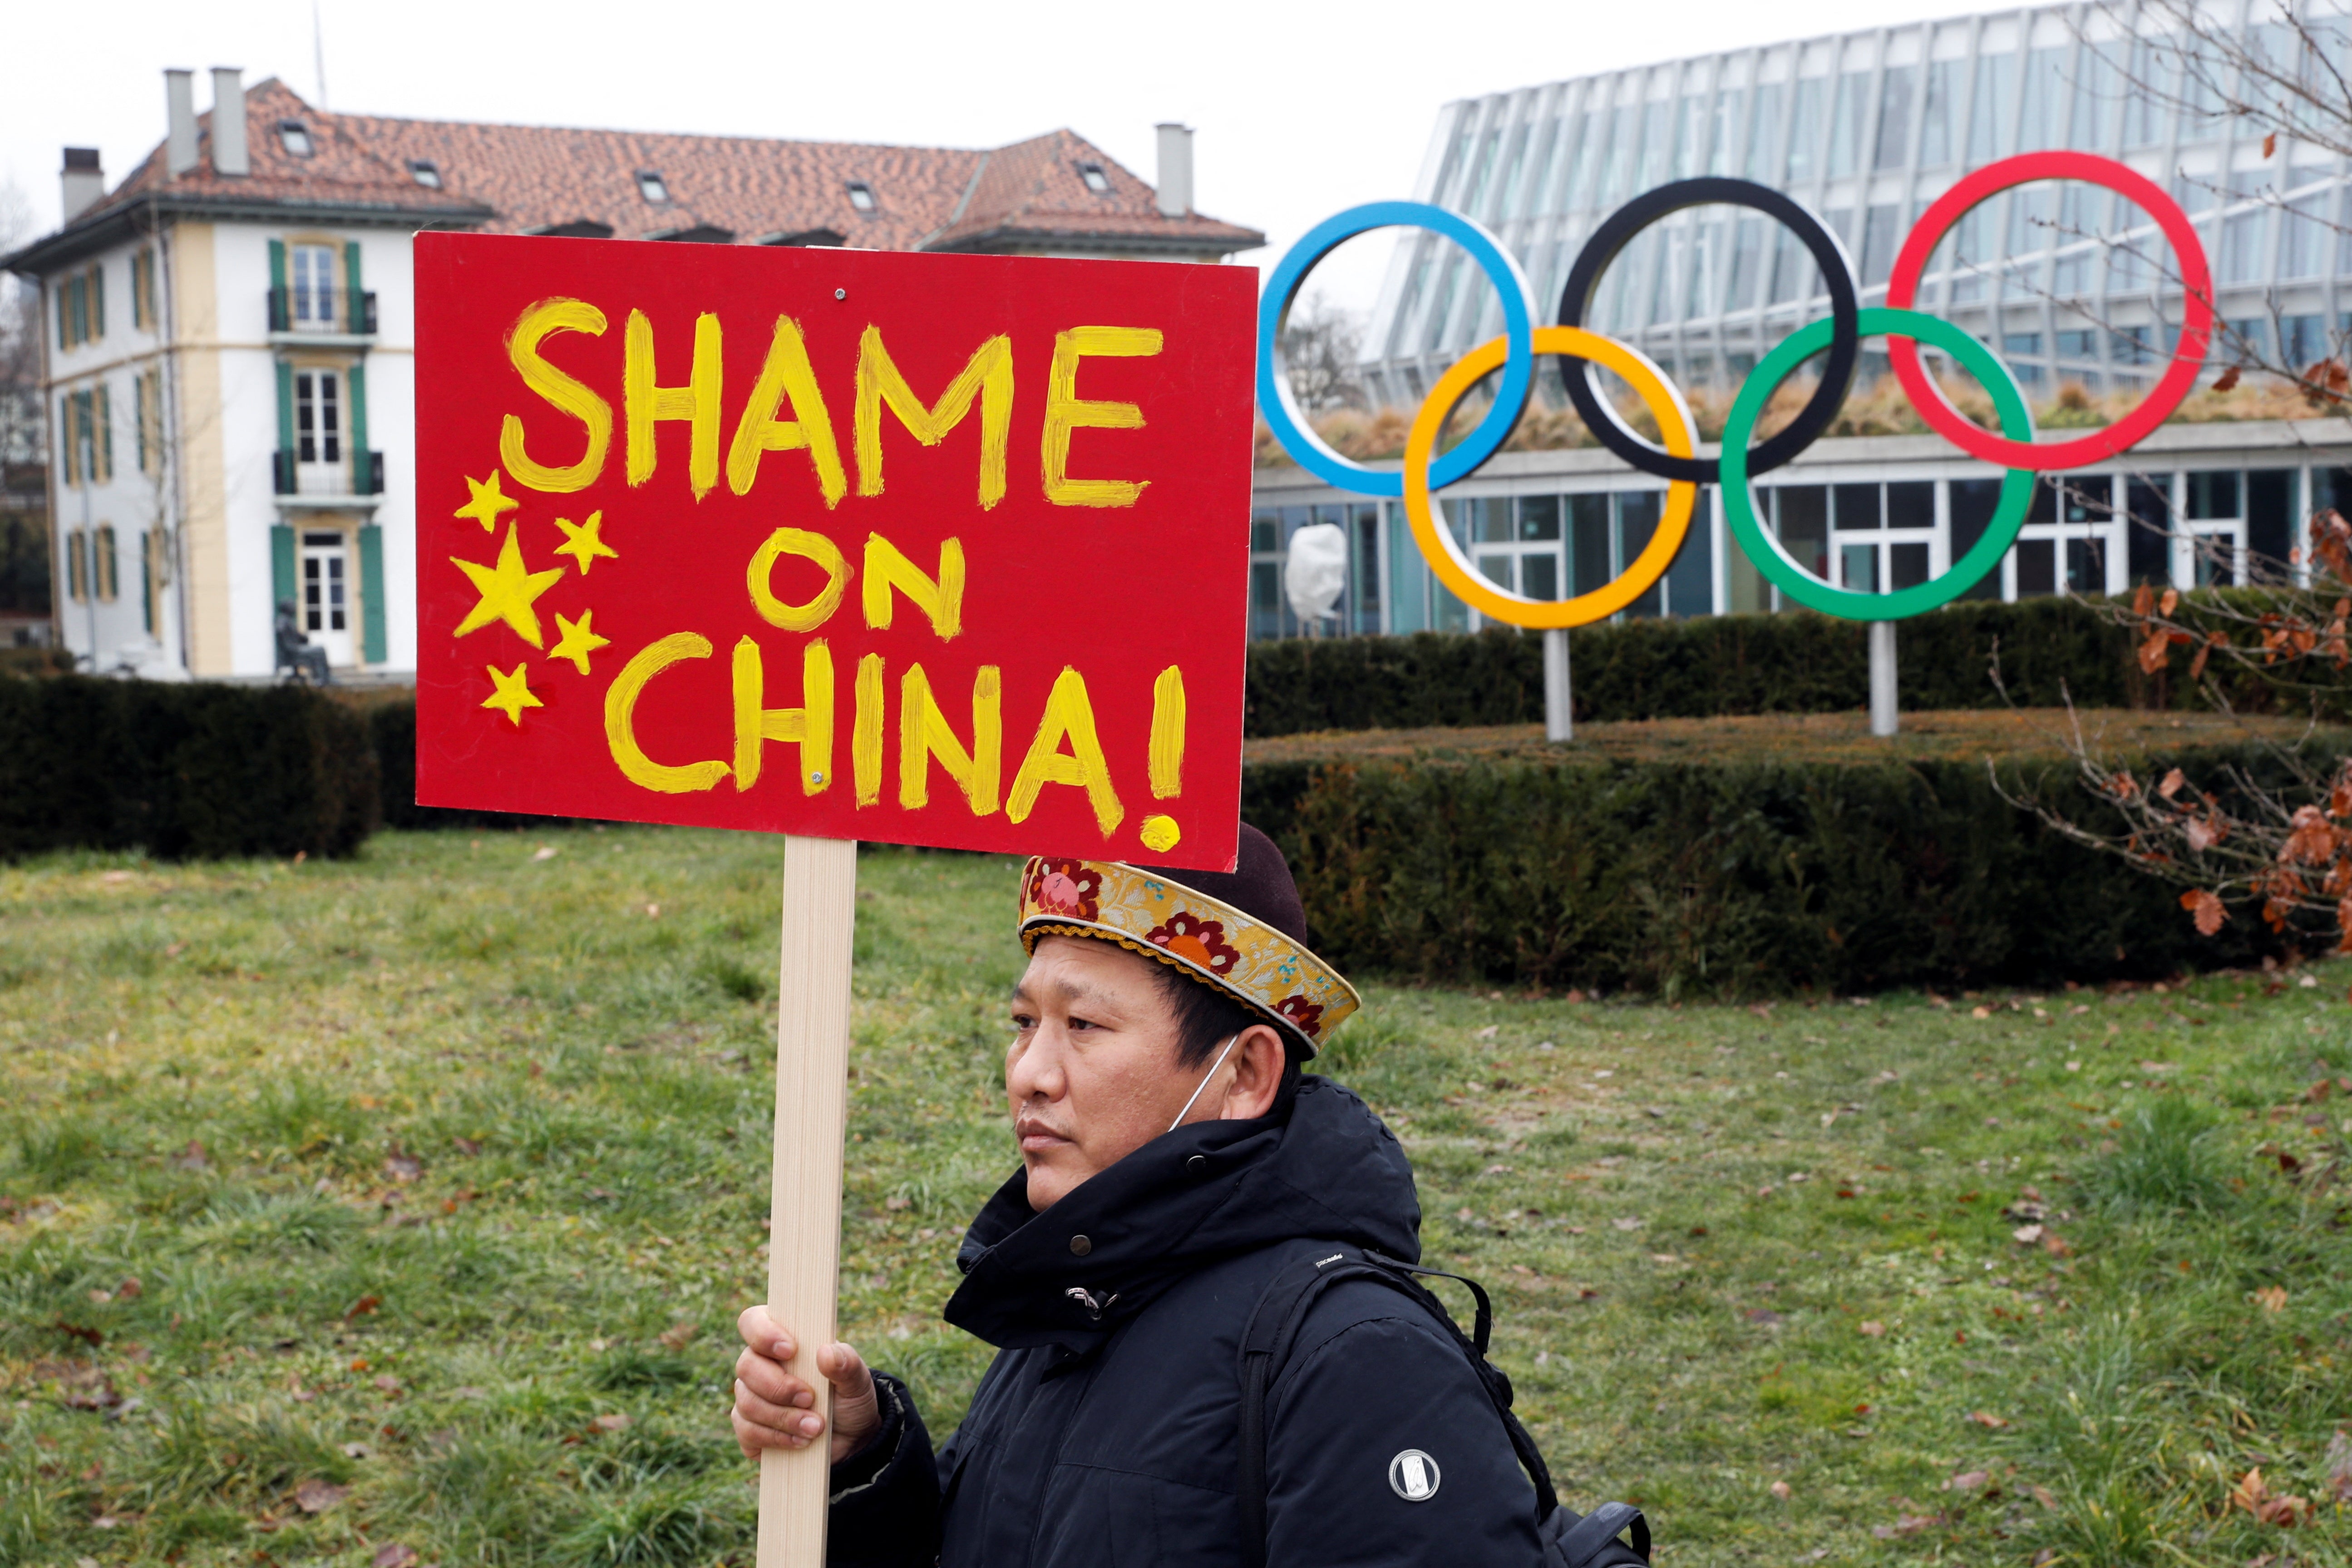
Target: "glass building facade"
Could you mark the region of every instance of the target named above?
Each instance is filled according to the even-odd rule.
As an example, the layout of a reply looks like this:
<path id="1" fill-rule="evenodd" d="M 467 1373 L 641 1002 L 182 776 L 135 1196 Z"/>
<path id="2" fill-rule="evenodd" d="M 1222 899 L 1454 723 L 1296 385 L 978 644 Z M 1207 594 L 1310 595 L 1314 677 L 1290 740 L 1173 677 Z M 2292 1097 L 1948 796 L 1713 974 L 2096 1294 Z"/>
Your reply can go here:
<path id="1" fill-rule="evenodd" d="M 2261 138 L 2214 105 L 2177 110 L 2127 82 L 2168 79 L 2159 52 L 2129 37 L 2130 16 L 2051 6 L 1769 46 L 1521 89 L 1445 106 L 1431 140 L 1415 195 L 1476 217 L 1513 249 L 1548 321 L 1584 237 L 1634 193 L 1702 174 L 1746 177 L 1790 192 L 1842 237 L 1867 306 L 1883 303 L 1895 253 L 1918 214 L 1967 171 L 2020 151 L 2074 148 L 2114 156 L 2172 193 L 2196 222 L 2213 270 L 2218 314 L 2257 350 L 2301 364 L 2328 354 L 2352 316 L 2352 218 L 2345 159 L 2284 141 L 2265 158 Z M 2336 419 L 2164 426 L 2126 457 L 2043 481 L 2019 542 L 1969 596 L 2004 598 L 2244 580 L 2248 552 L 2285 561 L 2310 510 L 2352 507 L 2352 426 Z M 2164 285 L 2162 237 L 2137 209 L 2090 185 L 2040 184 L 1996 195 L 1945 237 L 1926 271 L 1919 302 L 1995 347 L 2037 404 L 2071 381 L 2100 393 L 2149 385 L 2174 341 L 2184 301 Z M 1735 383 L 1785 336 L 1827 311 L 1822 281 L 1803 247 L 1759 213 L 1707 205 L 1665 218 L 1632 242 L 1601 278 L 1590 321 L 1643 350 L 1686 386 Z M 1796 561 L 1841 586 L 1892 590 L 1941 574 L 1982 534 L 2000 476 L 1932 436 L 1823 439 L 1756 487 L 1761 514 Z M 1598 449 L 1504 453 L 1440 498 L 1447 525 L 1477 572 L 1531 597 L 1570 596 L 1600 585 L 1640 552 L 1659 516 L 1664 486 Z M 1476 629 L 1481 622 L 1424 565 L 1398 505 L 1346 495 L 1294 468 L 1259 469 L 1253 527 L 1253 636 L 1298 634 L 1280 589 L 1285 542 L 1307 521 L 1343 522 L 1353 556 L 1348 597 L 1320 635 Z M 1500 301 L 1466 254 L 1431 235 L 1400 230 L 1360 367 L 1374 402 L 1411 407 L 1463 350 L 1500 333 Z M 1622 617 L 1779 611 L 1780 598 L 1730 540 L 1709 486 L 1674 568 Z M 2294 41 L 2263 11 L 2215 6 L 2266 59 L 2293 60 Z M 1856 387 L 1885 373 L 1882 344 L 1868 344 Z M 1557 374 L 1542 369 L 1537 395 L 1560 401 Z M 2217 337 L 2214 371 L 2235 351 Z"/>
<path id="2" fill-rule="evenodd" d="M 2170 191 L 2195 219 L 2214 271 L 2219 313 L 2251 342 L 2301 363 L 2318 358 L 2352 308 L 2352 242 L 2341 237 L 2346 161 L 2308 144 L 2283 142 L 2265 159 L 2261 136 L 2219 103 L 2179 111 L 2128 81 L 2169 80 L 2160 50 L 2126 36 L 2125 17 L 2072 5 L 2009 12 L 1758 47 L 1537 86 L 1449 104 L 1440 112 L 1415 195 L 1479 219 L 1518 257 L 1547 321 L 1584 237 L 1630 195 L 1673 180 L 1707 174 L 1745 177 L 1784 190 L 1815 211 L 1843 239 L 1867 305 L 1882 303 L 1896 250 L 1919 213 L 1965 172 L 2019 151 L 2071 148 L 2116 157 Z M 2043 184 L 1997 195 L 1957 225 L 1930 262 L 1920 301 L 1999 349 L 2032 395 L 2070 380 L 2098 390 L 2150 382 L 2180 318 L 2179 291 L 2163 289 L 2163 238 L 2137 209 L 2090 185 Z M 1827 309 L 1819 272 L 1793 237 L 1754 212 L 1711 205 L 1677 214 L 1640 235 L 1602 275 L 1590 324 L 1638 345 L 1686 384 L 1737 382 L 1773 344 Z M 1461 351 L 1501 331 L 1496 294 L 1464 252 L 1433 236 L 1409 235 L 1398 244 L 1365 344 L 1373 400 L 1410 407 Z M 2297 58 L 2289 30 L 2227 0 L 2250 45 L 2283 65 Z M 1885 367 L 1866 357 L 1860 384 Z"/>

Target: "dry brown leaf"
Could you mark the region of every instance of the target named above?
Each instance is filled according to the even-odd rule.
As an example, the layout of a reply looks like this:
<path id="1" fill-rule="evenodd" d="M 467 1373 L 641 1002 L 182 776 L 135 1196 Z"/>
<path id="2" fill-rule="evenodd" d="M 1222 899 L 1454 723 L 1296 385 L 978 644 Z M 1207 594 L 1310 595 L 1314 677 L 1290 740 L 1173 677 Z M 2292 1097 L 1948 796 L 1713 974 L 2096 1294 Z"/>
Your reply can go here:
<path id="1" fill-rule="evenodd" d="M 1776 1479 L 1770 1484 L 1769 1490 L 1773 1496 L 1785 1502 L 1792 1497 L 1792 1489 L 1784 1479 Z"/>
<path id="2" fill-rule="evenodd" d="M 2283 1287 L 2273 1286 L 2252 1292 L 2252 1300 L 2264 1312 L 2276 1313 L 2284 1310 L 2288 1299 L 2288 1294 Z"/>
<path id="3" fill-rule="evenodd" d="M 2262 144 L 2263 159 L 2268 160 L 2275 154 L 2277 142 L 2277 133 L 2273 131 L 2264 134 Z"/>
<path id="4" fill-rule="evenodd" d="M 1983 1489 L 1990 1479 L 1989 1472 L 1982 1470 L 1972 1470 L 1954 1475 L 1944 1483 L 1942 1490 L 1976 1491 Z"/>
<path id="5" fill-rule="evenodd" d="M 2008 1420 L 1982 1410 L 1975 1411 L 1966 1418 L 1989 1429 L 2001 1429 L 2007 1427 L 2010 1424 Z"/>
<path id="6" fill-rule="evenodd" d="M 350 1489 L 316 1479 L 303 1480 L 296 1489 L 295 1500 L 299 1509 L 305 1513 L 313 1514 L 320 1513 L 342 1502 L 347 1496 Z"/>
<path id="7" fill-rule="evenodd" d="M 1864 1336 L 1875 1338 L 1884 1337 L 1886 1331 L 1884 1322 L 1876 1321 L 1864 1321 L 1859 1326 L 1859 1332 Z"/>
<path id="8" fill-rule="evenodd" d="M 410 1568 L 418 1561 L 416 1552 L 404 1543 L 393 1542 L 378 1548 L 372 1558 L 373 1568 Z"/>
<path id="9" fill-rule="evenodd" d="M 697 1337 L 699 1331 L 699 1324 L 690 1321 L 680 1321 L 658 1335 L 659 1343 L 673 1351 L 681 1351 Z"/>
<path id="10" fill-rule="evenodd" d="M 616 1412 L 599 1415 L 593 1418 L 593 1426 L 605 1432 L 617 1432 L 628 1429 L 632 1424 L 631 1417 L 625 1414 Z"/>
<path id="11" fill-rule="evenodd" d="M 2207 889 L 2191 889 L 2179 895 L 2181 907 L 2192 913 L 2195 928 L 2200 935 L 2210 937 L 2216 933 L 2229 918 L 2227 910 L 2218 896 Z"/>
<path id="12" fill-rule="evenodd" d="M 2172 616 L 2178 607 L 2180 596 L 2178 588 L 2168 587 L 2163 593 L 2158 602 L 2159 614 L 2167 617 Z"/>
<path id="13" fill-rule="evenodd" d="M 2211 384 L 2210 390 L 2216 395 L 2224 395 L 2235 389 L 2242 380 L 2241 367 L 2231 364 Z"/>
<path id="14" fill-rule="evenodd" d="M 2168 772 L 2158 784 L 2158 792 L 2163 799 L 2171 800 L 2186 784 L 2185 775 L 2179 768 L 2176 767 Z"/>

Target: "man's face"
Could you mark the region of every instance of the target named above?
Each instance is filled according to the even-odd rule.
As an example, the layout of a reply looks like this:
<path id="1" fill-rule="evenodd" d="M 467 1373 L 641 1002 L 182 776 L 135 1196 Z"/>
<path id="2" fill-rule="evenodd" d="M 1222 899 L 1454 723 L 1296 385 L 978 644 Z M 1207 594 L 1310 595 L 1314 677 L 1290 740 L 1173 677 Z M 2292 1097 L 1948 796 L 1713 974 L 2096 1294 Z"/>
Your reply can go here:
<path id="1" fill-rule="evenodd" d="M 1039 942 L 1013 996 L 1011 1019 L 1016 1032 L 1006 1055 L 1006 1089 L 1027 1174 L 1027 1194 L 1033 1209 L 1043 1211 L 1083 1182 L 1168 1131 L 1206 1069 L 1179 1067 L 1176 1023 L 1153 962 L 1105 942 L 1048 936 Z"/>

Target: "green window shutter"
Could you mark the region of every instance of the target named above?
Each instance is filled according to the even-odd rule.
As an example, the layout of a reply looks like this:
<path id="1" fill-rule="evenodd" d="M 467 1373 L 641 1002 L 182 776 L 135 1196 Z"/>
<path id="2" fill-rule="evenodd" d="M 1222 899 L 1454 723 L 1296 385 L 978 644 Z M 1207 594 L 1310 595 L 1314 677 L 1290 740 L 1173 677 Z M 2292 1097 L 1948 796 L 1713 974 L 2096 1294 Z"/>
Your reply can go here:
<path id="1" fill-rule="evenodd" d="M 287 247 L 282 240 L 273 238 L 268 242 L 271 288 L 277 290 L 283 290 L 288 287 Z"/>
<path id="2" fill-rule="evenodd" d="M 348 439 L 357 453 L 354 462 L 364 465 L 369 447 L 367 408 L 363 363 L 353 363 L 346 374 L 347 405 L 346 410 Z"/>
<path id="3" fill-rule="evenodd" d="M 102 384 L 95 389 L 94 395 L 100 459 L 100 469 L 102 478 L 110 481 L 113 476 L 114 463 L 111 441 L 112 436 L 110 393 L 107 385 Z"/>
<path id="4" fill-rule="evenodd" d="M 134 423 L 139 472 L 148 472 L 150 461 L 148 435 L 149 373 L 142 373 L 134 379 Z"/>
<path id="5" fill-rule="evenodd" d="M 57 309 L 58 345 L 61 351 L 72 347 L 69 326 L 70 315 L 70 280 L 60 280 L 52 287 Z"/>
<path id="6" fill-rule="evenodd" d="M 77 345 L 87 341 L 89 336 L 88 321 L 87 281 L 85 276 L 78 275 L 69 280 L 68 289 L 71 302 L 72 324 L 72 342 Z"/>
<path id="7" fill-rule="evenodd" d="M 72 530 L 68 536 L 68 588 L 69 598 L 77 604 L 87 599 L 87 582 L 84 549 L 85 533 L 79 530 Z"/>
<path id="8" fill-rule="evenodd" d="M 142 610 L 145 632 L 152 637 L 155 634 L 154 572 L 155 535 L 152 531 L 142 531 L 141 537 L 140 563 Z"/>
<path id="9" fill-rule="evenodd" d="M 387 591 L 384 575 L 382 527 L 369 523 L 359 528 L 360 568 L 360 590 L 363 636 L 362 657 L 365 663 L 379 664 L 387 659 Z"/>
<path id="10" fill-rule="evenodd" d="M 277 604 L 297 601 L 297 569 L 295 531 L 291 526 L 278 524 L 270 528 L 273 576 L 273 616 Z"/>
<path id="11" fill-rule="evenodd" d="M 356 241 L 347 241 L 344 247 L 345 271 L 345 287 L 355 300 L 362 289 L 362 258 L 360 243 Z"/>
<path id="12" fill-rule="evenodd" d="M 102 339 L 105 333 L 105 300 L 104 274 L 102 266 L 95 266 L 90 270 L 89 275 L 95 330 L 94 336 Z"/>
<path id="13" fill-rule="evenodd" d="M 290 454 L 295 450 L 295 411 L 293 370 L 289 363 L 280 360 L 276 364 L 278 445 L 279 451 Z"/>
<path id="14" fill-rule="evenodd" d="M 283 240 L 272 238 L 268 242 L 270 288 L 268 325 L 271 331 L 280 331 L 292 327 L 291 306 L 287 293 L 288 284 L 287 248 Z"/>
<path id="15" fill-rule="evenodd" d="M 74 464 L 79 482 L 85 485 L 95 481 L 95 437 L 92 410 L 92 395 L 88 389 L 74 393 Z"/>

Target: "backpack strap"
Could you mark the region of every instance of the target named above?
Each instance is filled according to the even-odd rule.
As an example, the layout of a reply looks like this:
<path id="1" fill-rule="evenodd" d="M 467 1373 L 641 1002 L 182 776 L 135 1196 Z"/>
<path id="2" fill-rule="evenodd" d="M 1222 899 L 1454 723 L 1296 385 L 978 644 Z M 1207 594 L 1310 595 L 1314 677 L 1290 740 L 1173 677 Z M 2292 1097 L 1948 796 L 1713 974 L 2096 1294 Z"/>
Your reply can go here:
<path id="1" fill-rule="evenodd" d="M 1265 1568 L 1268 1493 L 1266 1413 L 1267 1391 L 1288 1358 L 1309 1310 L 1323 1291 L 1343 1279 L 1367 1279 L 1411 1297 L 1442 1325 L 1474 1367 L 1538 1493 L 1538 1524 L 1549 1520 L 1559 1507 L 1548 1468 L 1535 1442 L 1510 1408 L 1514 1394 L 1507 1377 L 1485 1359 L 1492 1327 L 1491 1301 L 1485 1289 L 1468 1279 L 1345 1246 L 1278 1273 L 1264 1291 L 1244 1331 L 1239 1360 L 1240 1387 L 1238 1485 L 1244 1568 Z M 1415 1274 L 1455 1279 L 1471 1289 L 1475 1301 L 1475 1337 L 1465 1335 L 1441 1300 L 1413 1278 Z"/>
<path id="2" fill-rule="evenodd" d="M 1620 1500 L 1601 1503 L 1592 1513 L 1579 1519 L 1562 1510 L 1571 1521 L 1557 1533 L 1554 1542 L 1569 1568 L 1606 1568 L 1607 1564 L 1626 1563 L 1625 1549 L 1617 1537 L 1630 1528 L 1633 1559 L 1645 1564 L 1650 1561 L 1651 1538 L 1645 1517 L 1639 1509 Z"/>

